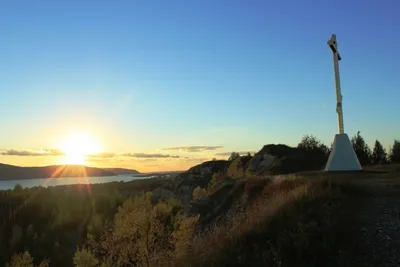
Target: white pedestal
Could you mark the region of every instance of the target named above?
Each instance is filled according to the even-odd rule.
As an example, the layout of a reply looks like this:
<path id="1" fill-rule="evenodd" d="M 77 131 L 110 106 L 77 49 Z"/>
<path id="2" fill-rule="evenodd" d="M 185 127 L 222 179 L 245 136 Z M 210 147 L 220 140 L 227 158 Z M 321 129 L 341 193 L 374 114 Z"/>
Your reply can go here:
<path id="1" fill-rule="evenodd" d="M 345 134 L 336 134 L 335 137 L 334 143 L 333 143 L 329 158 L 326 165 L 325 170 L 326 172 L 335 171 L 361 171 L 362 169 L 356 154 L 354 151 L 348 135 L 344 133 Z"/>

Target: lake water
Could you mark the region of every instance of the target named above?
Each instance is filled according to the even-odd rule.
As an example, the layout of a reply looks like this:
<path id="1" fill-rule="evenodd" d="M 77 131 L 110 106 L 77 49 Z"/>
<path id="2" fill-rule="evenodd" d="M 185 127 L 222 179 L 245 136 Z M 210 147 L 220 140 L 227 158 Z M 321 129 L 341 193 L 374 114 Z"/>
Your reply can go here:
<path id="1" fill-rule="evenodd" d="M 17 184 L 21 184 L 25 188 L 29 188 L 37 186 L 41 186 L 45 187 L 52 186 L 64 185 L 79 184 L 94 184 L 112 182 L 118 181 L 117 182 L 123 181 L 124 182 L 140 179 L 152 178 L 151 176 L 147 177 L 134 177 L 131 175 L 119 175 L 117 176 L 93 177 L 76 177 L 54 178 L 32 179 L 13 180 L 5 181 L 0 181 L 0 190 L 4 190 L 13 189 Z"/>

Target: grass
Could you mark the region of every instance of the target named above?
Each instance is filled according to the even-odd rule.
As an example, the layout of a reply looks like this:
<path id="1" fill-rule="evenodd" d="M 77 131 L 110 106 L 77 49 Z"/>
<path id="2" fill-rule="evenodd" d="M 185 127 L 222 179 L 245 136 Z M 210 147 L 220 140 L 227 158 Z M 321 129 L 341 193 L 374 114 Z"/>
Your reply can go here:
<path id="1" fill-rule="evenodd" d="M 334 215 L 341 203 L 343 196 L 338 187 L 333 185 L 330 179 L 319 180 L 315 179 L 290 179 L 273 184 L 267 184 L 254 202 L 243 212 L 235 215 L 221 224 L 215 225 L 208 231 L 194 240 L 191 251 L 181 266 L 322 266 L 329 266 L 329 262 L 333 263 L 336 256 L 335 243 L 335 230 L 338 226 Z"/>
<path id="2" fill-rule="evenodd" d="M 200 224 L 184 232 L 179 232 L 184 249 L 174 243 L 163 251 L 152 250 L 155 262 L 152 266 L 266 266 L 284 267 L 289 266 L 348 266 L 357 243 L 360 228 L 356 221 L 358 208 L 368 205 L 370 198 L 395 194 L 400 195 L 400 178 L 397 166 L 388 166 L 387 168 L 369 169 L 365 172 L 353 173 L 327 173 L 315 172 L 301 173 L 271 177 L 256 177 L 235 179 L 223 182 L 211 188 L 207 197 L 206 210 L 200 214 Z M 103 208 L 112 204 L 108 210 L 115 209 L 114 201 L 121 201 L 121 194 L 132 194 L 144 187 L 149 190 L 158 187 L 169 188 L 171 182 L 167 179 L 129 182 L 125 188 L 122 183 L 111 183 L 108 187 L 92 186 L 91 196 L 109 196 L 104 199 L 100 198 L 94 203 Z M 50 197 L 63 196 L 67 201 L 59 207 L 61 211 L 70 207 L 73 199 L 70 194 L 62 195 L 60 190 L 65 188 L 46 189 Z M 70 217 L 80 222 L 86 211 L 91 209 L 90 205 L 81 211 L 82 215 Z M 135 239 L 125 246 L 130 247 L 137 243 Z M 178 257 L 170 257 L 169 253 L 181 255 Z M 141 217 L 132 215 L 132 219 Z M 192 236 L 195 228 L 197 234 Z"/>
<path id="3" fill-rule="evenodd" d="M 253 202 L 242 212 L 234 215 L 213 226 L 195 239 L 190 254 L 177 266 L 275 266 L 279 267 L 288 266 L 343 266 L 341 262 L 346 262 L 343 250 L 349 237 L 356 238 L 355 233 L 345 228 L 343 222 L 351 224 L 352 218 L 342 218 L 348 202 L 355 197 L 368 197 L 386 194 L 400 186 L 400 178 L 397 172 L 365 172 L 358 174 L 353 173 L 336 175 L 323 173 L 315 174 L 307 177 L 294 175 L 282 176 L 275 183 L 266 183 Z M 249 182 L 256 183 L 251 178 Z"/>

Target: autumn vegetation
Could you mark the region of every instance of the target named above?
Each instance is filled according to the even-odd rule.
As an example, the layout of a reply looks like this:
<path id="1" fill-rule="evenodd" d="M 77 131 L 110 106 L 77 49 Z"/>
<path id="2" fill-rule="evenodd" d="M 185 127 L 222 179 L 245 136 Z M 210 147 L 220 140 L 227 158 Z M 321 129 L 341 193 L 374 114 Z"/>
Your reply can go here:
<path id="1" fill-rule="evenodd" d="M 165 198 L 153 193 L 157 187 L 174 191 L 174 178 L 140 180 L 124 183 L 115 182 L 88 186 L 84 185 L 24 188 L 19 185 L 12 190 L 0 191 L 0 266 L 16 267 L 75 266 L 79 267 L 138 266 L 152 267 L 157 266 L 340 266 L 340 248 L 343 241 L 340 224 L 340 212 L 347 197 L 359 193 L 348 179 L 342 179 L 320 174 L 305 176 L 295 174 L 272 177 L 247 176 L 231 179 L 222 172 L 215 172 L 206 186 L 198 186 L 191 192 L 193 205 L 219 193 L 224 183 L 232 183 L 227 192 L 231 200 L 230 207 L 221 212 L 216 212 L 216 207 L 211 206 L 206 212 L 197 212 L 191 207 L 186 207 L 177 197 Z M 371 150 L 359 132 L 350 140 L 362 166 L 400 163 L 400 141 L 395 141 L 388 153 L 377 139 Z M 322 163 L 329 156 L 329 148 L 312 136 L 305 136 L 297 147 L 320 156 Z M 238 164 L 246 164 L 253 156 L 233 153 L 229 160 L 241 159 Z M 205 220 L 205 216 L 212 212 L 216 213 L 215 219 Z"/>

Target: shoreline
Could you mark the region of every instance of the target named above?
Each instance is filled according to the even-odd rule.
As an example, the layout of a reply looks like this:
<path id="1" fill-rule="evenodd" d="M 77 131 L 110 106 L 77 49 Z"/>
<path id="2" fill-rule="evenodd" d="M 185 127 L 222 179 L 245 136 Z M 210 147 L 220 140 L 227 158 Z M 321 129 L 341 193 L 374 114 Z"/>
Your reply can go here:
<path id="1" fill-rule="evenodd" d="M 0 182 L 3 181 L 10 181 L 22 180 L 26 180 L 45 179 L 56 179 L 75 178 L 83 178 L 102 177 L 107 177 L 126 176 L 130 176 L 130 174 L 116 174 L 112 175 L 99 175 L 81 176 L 69 176 L 51 177 L 38 177 L 20 178 L 0 178 Z M 133 177 L 135 177 L 134 175 Z"/>

